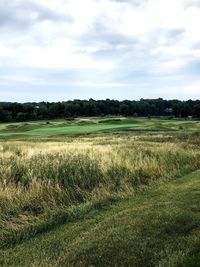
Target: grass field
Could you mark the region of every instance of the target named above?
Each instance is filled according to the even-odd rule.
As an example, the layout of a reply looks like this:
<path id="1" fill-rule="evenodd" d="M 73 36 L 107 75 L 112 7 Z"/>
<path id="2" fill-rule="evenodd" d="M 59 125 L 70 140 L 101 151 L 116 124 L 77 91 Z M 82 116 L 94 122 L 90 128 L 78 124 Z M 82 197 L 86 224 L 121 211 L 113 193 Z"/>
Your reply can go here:
<path id="1" fill-rule="evenodd" d="M 166 267 L 177 266 L 200 266 L 200 253 L 199 249 L 200 241 L 200 205 L 199 201 L 200 191 L 200 132 L 200 123 L 196 121 L 117 118 L 87 118 L 70 121 L 33 122 L 9 124 L 1 124 L 0 129 L 1 138 L 0 143 L 0 266 L 134 266 L 138 267 L 149 266 Z"/>
<path id="2" fill-rule="evenodd" d="M 75 119 L 74 121 L 66 121 L 62 120 L 54 121 L 31 122 L 23 123 L 0 124 L 0 139 L 11 138 L 41 137 L 65 135 L 81 134 L 110 131 L 122 129 L 121 130 L 137 131 L 142 130 L 147 131 L 149 130 L 174 131 L 187 129 L 188 130 L 200 129 L 200 123 L 195 121 L 175 120 L 148 119 L 122 118 L 117 118 L 103 118 L 102 119 L 96 118 Z"/>
<path id="3" fill-rule="evenodd" d="M 200 187 L 200 172 L 195 172 L 176 181 L 161 185 L 157 187 L 152 187 L 148 192 L 144 192 L 127 200 L 118 201 L 111 203 L 108 202 L 87 212 L 74 221 L 63 225 L 47 233 L 34 238 L 7 250 L 3 251 L 0 263 L 3 266 L 99 266 L 155 266 L 164 267 L 168 266 L 193 267 L 198 267 L 200 262 L 200 211 L 199 207 Z"/>

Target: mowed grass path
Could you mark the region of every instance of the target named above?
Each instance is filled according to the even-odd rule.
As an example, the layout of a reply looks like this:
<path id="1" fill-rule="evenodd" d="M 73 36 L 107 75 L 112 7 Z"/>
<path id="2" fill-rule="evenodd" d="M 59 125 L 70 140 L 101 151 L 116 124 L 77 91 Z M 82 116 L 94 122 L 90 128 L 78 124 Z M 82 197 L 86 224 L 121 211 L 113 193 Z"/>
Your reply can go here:
<path id="1" fill-rule="evenodd" d="M 81 219 L 74 222 L 63 225 L 45 234 L 36 237 L 7 250 L 2 251 L 0 255 L 0 266 L 81 266 L 116 267 L 123 266 L 146 267 L 150 266 L 165 267 L 196 267 L 200 266 L 200 170 L 168 183 L 154 186 L 148 191 L 137 194 L 130 199 L 116 202 L 110 205 L 95 209 Z"/>

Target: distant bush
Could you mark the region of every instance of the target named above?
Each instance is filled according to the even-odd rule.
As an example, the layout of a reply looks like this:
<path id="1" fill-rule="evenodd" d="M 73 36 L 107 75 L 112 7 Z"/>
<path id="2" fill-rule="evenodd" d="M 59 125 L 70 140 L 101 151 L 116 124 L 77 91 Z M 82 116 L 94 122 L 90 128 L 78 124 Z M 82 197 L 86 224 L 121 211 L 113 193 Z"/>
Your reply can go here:
<path id="1" fill-rule="evenodd" d="M 121 122 L 121 119 L 117 119 L 119 118 L 115 119 L 107 119 L 97 121 L 100 123 L 112 123 Z"/>
<path id="2" fill-rule="evenodd" d="M 74 121 L 75 119 L 75 117 L 66 117 L 65 120 L 68 121 Z"/>

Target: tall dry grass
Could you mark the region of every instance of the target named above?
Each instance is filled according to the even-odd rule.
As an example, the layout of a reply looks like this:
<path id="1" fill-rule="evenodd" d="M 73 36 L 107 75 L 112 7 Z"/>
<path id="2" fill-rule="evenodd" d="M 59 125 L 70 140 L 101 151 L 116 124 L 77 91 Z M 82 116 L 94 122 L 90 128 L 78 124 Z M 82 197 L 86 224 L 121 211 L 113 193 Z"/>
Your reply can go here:
<path id="1" fill-rule="evenodd" d="M 146 186 L 155 181 L 164 181 L 181 175 L 190 171 L 197 170 L 200 166 L 200 151 L 190 144 L 184 145 L 179 141 L 173 142 L 172 138 L 167 143 L 156 142 L 154 137 L 142 141 L 140 137 L 112 136 L 101 136 L 103 137 L 84 138 L 62 141 L 64 142 L 21 142 L 17 141 L 1 142 L 0 147 L 0 236 L 2 246 L 8 245 L 50 228 L 57 224 L 70 219 L 83 211 L 79 204 L 82 203 L 91 203 L 84 206 L 84 212 L 90 207 L 98 202 L 114 199 L 118 197 L 127 197 L 143 186 Z M 77 206 L 79 211 L 77 214 Z"/>

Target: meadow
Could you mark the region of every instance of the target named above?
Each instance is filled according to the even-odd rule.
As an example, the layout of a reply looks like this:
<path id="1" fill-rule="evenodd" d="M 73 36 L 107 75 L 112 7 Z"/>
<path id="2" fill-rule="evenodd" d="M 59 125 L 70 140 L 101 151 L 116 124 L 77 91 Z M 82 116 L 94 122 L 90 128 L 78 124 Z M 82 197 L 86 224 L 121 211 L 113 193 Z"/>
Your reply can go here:
<path id="1" fill-rule="evenodd" d="M 155 119 L 125 118 L 86 118 L 69 121 L 64 120 L 5 124 L 0 124 L 0 266 L 157 266 L 161 267 L 178 266 L 199 266 L 200 258 L 199 244 L 200 232 L 200 208 L 199 199 L 200 173 L 200 122 L 196 121 Z"/>

